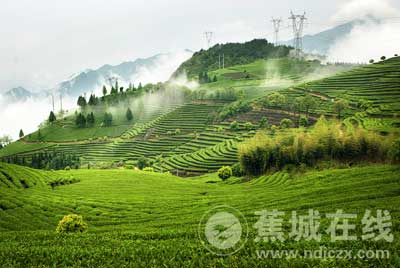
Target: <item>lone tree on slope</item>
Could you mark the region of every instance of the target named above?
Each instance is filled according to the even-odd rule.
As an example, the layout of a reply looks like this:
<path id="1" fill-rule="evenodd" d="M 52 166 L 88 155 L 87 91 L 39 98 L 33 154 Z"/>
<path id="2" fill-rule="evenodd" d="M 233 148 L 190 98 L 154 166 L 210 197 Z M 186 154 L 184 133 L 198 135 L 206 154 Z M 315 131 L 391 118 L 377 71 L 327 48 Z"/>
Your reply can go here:
<path id="1" fill-rule="evenodd" d="M 126 112 L 126 118 L 129 122 L 130 121 L 133 119 L 133 115 L 132 112 L 130 108 L 128 108 Z"/>
<path id="2" fill-rule="evenodd" d="M 55 115 L 53 111 L 51 111 L 49 116 L 48 121 L 51 123 L 55 122 L 57 120 Z"/>
<path id="3" fill-rule="evenodd" d="M 348 108 L 349 104 L 346 100 L 339 100 L 337 101 L 336 101 L 333 107 L 334 111 L 338 114 L 338 119 L 340 120 L 342 116 L 343 111 L 347 108 Z"/>

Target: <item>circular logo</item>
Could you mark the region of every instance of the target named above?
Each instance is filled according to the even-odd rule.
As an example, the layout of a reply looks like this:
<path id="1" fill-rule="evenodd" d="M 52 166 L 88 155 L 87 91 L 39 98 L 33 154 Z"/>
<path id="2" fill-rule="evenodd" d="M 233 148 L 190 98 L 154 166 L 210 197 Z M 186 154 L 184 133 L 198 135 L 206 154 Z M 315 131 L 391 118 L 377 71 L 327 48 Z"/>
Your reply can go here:
<path id="1" fill-rule="evenodd" d="M 201 243 L 206 249 L 215 254 L 222 256 L 231 255 L 235 253 L 243 247 L 247 240 L 248 232 L 248 228 L 247 223 L 243 215 L 237 209 L 227 206 L 217 206 L 205 213 L 200 221 L 198 230 Z"/>

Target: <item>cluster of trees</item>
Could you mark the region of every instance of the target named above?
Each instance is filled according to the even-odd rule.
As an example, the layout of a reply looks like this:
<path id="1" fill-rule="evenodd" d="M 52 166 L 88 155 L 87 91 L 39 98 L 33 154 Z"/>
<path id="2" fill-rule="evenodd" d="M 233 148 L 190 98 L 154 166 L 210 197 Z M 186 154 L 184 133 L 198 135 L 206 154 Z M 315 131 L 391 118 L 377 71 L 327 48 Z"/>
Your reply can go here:
<path id="1" fill-rule="evenodd" d="M 79 128 L 91 127 L 94 126 L 96 120 L 95 116 L 93 112 L 89 112 L 86 116 L 82 113 L 76 113 L 75 121 L 75 125 Z M 113 121 L 113 117 L 111 113 L 106 112 L 103 117 L 102 126 L 111 126 Z M 126 112 L 125 116 L 128 121 L 132 121 L 134 118 L 132 111 L 129 107 Z"/>
<path id="2" fill-rule="evenodd" d="M 212 100 L 231 101 L 235 101 L 241 99 L 243 99 L 244 95 L 244 94 L 243 90 L 240 90 L 232 88 L 223 88 L 225 89 L 220 89 L 213 91 L 210 92 L 210 90 L 203 89 L 192 91 L 190 94 L 190 99 L 195 100 Z"/>
<path id="3" fill-rule="evenodd" d="M 218 113 L 217 120 L 224 120 L 232 116 L 242 113 L 248 112 L 252 110 L 252 107 L 248 101 L 239 100 L 232 103 L 221 108 Z"/>
<path id="4" fill-rule="evenodd" d="M 145 92 L 156 91 L 164 88 L 162 83 L 152 84 L 150 83 L 144 86 L 140 82 L 137 88 L 131 82 L 127 88 L 121 87 L 118 85 L 118 81 L 116 81 L 115 85 L 111 87 L 109 92 L 105 85 L 102 90 L 103 96 L 98 98 L 95 94 L 91 94 L 88 101 L 84 96 L 78 96 L 77 104 L 80 108 L 84 109 L 88 106 L 94 106 L 105 103 L 114 105 L 119 103 L 121 101 L 125 101 L 127 97 L 132 96 L 137 96 Z"/>
<path id="5" fill-rule="evenodd" d="M 87 126 L 93 126 L 95 122 L 95 117 L 93 111 L 86 116 L 81 113 L 78 113 L 76 116 L 75 121 L 75 125 L 80 128 L 83 128 Z"/>
<path id="6" fill-rule="evenodd" d="M 38 169 L 59 170 L 65 169 L 67 167 L 71 167 L 77 169 L 80 167 L 80 160 L 78 156 L 68 154 L 52 152 L 40 152 L 32 155 L 30 159 L 25 156 L 18 156 L 18 155 L 2 158 L 3 162 L 14 164 L 27 166 Z"/>
<path id="7" fill-rule="evenodd" d="M 270 137 L 265 134 L 260 132 L 254 137 L 243 143 L 239 147 L 239 157 L 241 165 L 246 174 L 251 175 L 258 175 L 263 174 L 269 170 L 275 170 L 280 169 L 287 165 L 294 165 L 298 166 L 303 165 L 313 166 L 323 160 L 333 160 L 347 163 L 351 163 L 357 161 L 372 161 L 381 162 L 389 159 L 397 161 L 400 159 L 400 142 L 388 137 L 384 138 L 378 135 L 359 128 L 348 130 L 341 124 L 335 121 L 329 122 L 322 116 L 312 130 L 307 132 L 295 132 L 290 135 L 279 135 Z"/>
<path id="8" fill-rule="evenodd" d="M 278 92 L 275 92 L 270 94 L 264 98 L 260 102 L 261 106 L 268 108 L 279 108 L 287 110 L 293 113 L 294 116 L 300 116 L 303 111 L 306 117 L 309 117 L 311 111 L 315 109 L 318 105 L 316 98 L 308 94 L 294 98 L 288 98 L 284 95 Z M 337 114 L 338 120 L 342 118 L 344 113 L 349 107 L 349 102 L 344 99 L 335 99 L 333 105 L 333 111 Z"/>
<path id="9" fill-rule="evenodd" d="M 198 82 L 201 84 L 209 83 L 213 82 L 217 82 L 217 78 L 215 74 L 213 78 L 210 78 L 207 72 L 203 72 L 203 71 L 199 73 L 198 78 Z"/>
<path id="10" fill-rule="evenodd" d="M 216 70 L 220 67 L 218 61 L 219 56 L 223 53 L 224 55 L 224 63 L 225 67 L 236 65 L 251 63 L 258 59 L 280 58 L 288 56 L 291 48 L 286 46 L 275 46 L 264 39 L 255 39 L 245 43 L 237 43 L 217 44 L 209 49 L 207 50 L 201 50 L 193 55 L 191 59 L 183 63 L 174 74 L 173 76 L 176 77 L 185 73 L 192 78 L 196 77 L 200 73 L 206 70 L 209 71 Z"/>

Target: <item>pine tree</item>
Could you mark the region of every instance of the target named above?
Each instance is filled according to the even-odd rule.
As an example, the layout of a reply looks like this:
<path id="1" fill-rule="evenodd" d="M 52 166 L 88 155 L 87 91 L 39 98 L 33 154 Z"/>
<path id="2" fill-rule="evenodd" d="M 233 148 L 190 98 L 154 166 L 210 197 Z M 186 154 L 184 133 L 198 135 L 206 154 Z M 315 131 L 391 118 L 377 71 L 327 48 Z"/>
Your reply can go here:
<path id="1" fill-rule="evenodd" d="M 106 96 L 107 94 L 107 90 L 106 86 L 103 86 L 103 91 L 102 89 L 103 96 Z"/>
<path id="2" fill-rule="evenodd" d="M 21 138 L 25 136 L 23 130 L 21 129 L 19 133 L 19 138 Z"/>
<path id="3" fill-rule="evenodd" d="M 86 121 L 88 125 L 93 125 L 95 122 L 95 117 L 92 111 L 91 113 L 87 115 Z"/>
<path id="4" fill-rule="evenodd" d="M 79 113 L 76 118 L 75 120 L 76 126 L 78 126 L 80 128 L 84 128 L 86 125 L 86 120 L 85 116 L 81 113 Z"/>
<path id="5" fill-rule="evenodd" d="M 87 101 L 86 101 L 85 97 L 81 96 L 78 97 L 77 105 L 83 108 L 87 105 Z"/>
<path id="6" fill-rule="evenodd" d="M 112 119 L 113 121 L 112 114 L 110 113 L 105 113 L 103 121 L 104 126 L 111 126 L 112 124 Z"/>
<path id="7" fill-rule="evenodd" d="M 54 113 L 52 112 L 54 111 L 51 111 L 48 119 L 49 122 L 52 123 L 56 121 L 56 117 Z"/>
<path id="8" fill-rule="evenodd" d="M 126 118 L 129 122 L 130 121 L 133 119 L 133 115 L 132 112 L 130 108 L 128 108 L 126 112 Z"/>

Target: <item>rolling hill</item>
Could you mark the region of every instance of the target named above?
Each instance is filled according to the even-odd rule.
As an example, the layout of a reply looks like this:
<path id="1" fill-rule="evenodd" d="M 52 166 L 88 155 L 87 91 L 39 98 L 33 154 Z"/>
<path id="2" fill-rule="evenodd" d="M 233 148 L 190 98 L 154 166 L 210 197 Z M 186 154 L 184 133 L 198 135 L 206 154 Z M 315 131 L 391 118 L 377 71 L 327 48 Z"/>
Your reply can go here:
<path id="1" fill-rule="evenodd" d="M 41 171 L 0 163 L 0 261 L 3 266 L 21 267 L 54 266 L 76 266 L 84 267 L 103 266 L 120 266 L 141 267 L 146 266 L 191 267 L 252 267 L 279 266 L 304 267 L 304 262 L 313 266 L 326 264 L 323 259 L 257 259 L 255 250 L 265 248 L 278 249 L 283 246 L 279 243 L 258 243 L 253 240 L 257 234 L 256 229 L 252 227 L 258 219 L 254 213 L 264 209 L 277 209 L 286 213 L 285 220 L 289 220 L 291 210 L 303 214 L 310 208 L 318 210 L 323 215 L 342 207 L 348 213 L 356 213 L 359 221 L 367 208 L 373 211 L 382 208 L 389 209 L 393 220 L 392 231 L 396 238 L 399 234 L 399 166 L 371 166 L 308 172 L 297 175 L 280 172 L 247 182 L 237 179 L 221 182 L 214 173 L 195 179 L 183 179 L 166 174 L 125 170 L 113 170 Z M 249 237 L 244 249 L 232 256 L 217 258 L 206 250 L 198 240 L 198 224 L 203 214 L 211 208 L 220 205 L 229 205 L 241 211 L 248 221 Z M 398 242 L 379 244 L 367 241 L 350 241 L 337 244 L 330 243 L 325 233 L 322 243 L 310 241 L 287 241 L 284 248 L 302 250 L 322 246 L 332 249 L 358 250 L 363 248 L 384 247 L 391 252 L 390 259 L 358 259 L 356 265 L 353 259 L 332 259 L 329 265 L 340 267 L 355 267 L 376 266 L 395 267 L 398 259 Z M 54 231 L 58 221 L 67 213 L 76 213 L 82 215 L 89 225 L 89 232 L 81 234 L 60 235 Z M 327 228 L 329 223 L 325 218 L 321 223 L 321 228 Z M 290 232 L 290 226 L 285 226 L 283 231 Z M 360 237 L 362 231 L 356 231 Z"/>

